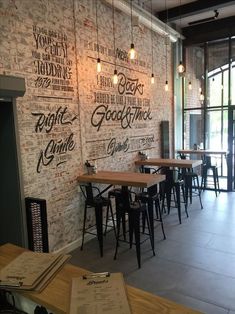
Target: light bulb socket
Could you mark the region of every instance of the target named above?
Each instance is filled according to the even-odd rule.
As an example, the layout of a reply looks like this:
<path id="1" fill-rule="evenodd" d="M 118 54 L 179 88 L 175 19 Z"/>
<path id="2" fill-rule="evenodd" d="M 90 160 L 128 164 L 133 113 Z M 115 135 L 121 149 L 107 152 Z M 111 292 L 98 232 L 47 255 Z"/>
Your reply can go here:
<path id="1" fill-rule="evenodd" d="M 165 85 L 168 85 L 168 81 L 166 79 Z"/>
<path id="2" fill-rule="evenodd" d="M 133 49 L 134 49 L 134 43 L 131 43 L 131 44 L 130 48 Z"/>
<path id="3" fill-rule="evenodd" d="M 97 58 L 97 63 L 100 63 L 101 62 L 100 58 Z"/>
<path id="4" fill-rule="evenodd" d="M 117 75 L 117 69 L 114 69 L 114 75 Z"/>

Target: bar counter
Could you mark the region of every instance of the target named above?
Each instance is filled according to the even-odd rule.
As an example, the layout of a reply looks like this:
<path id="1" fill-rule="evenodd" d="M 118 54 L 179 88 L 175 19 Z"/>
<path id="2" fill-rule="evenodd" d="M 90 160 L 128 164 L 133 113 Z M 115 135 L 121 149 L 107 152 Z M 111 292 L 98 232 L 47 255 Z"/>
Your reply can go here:
<path id="1" fill-rule="evenodd" d="M 31 292 L 16 292 L 22 294 L 25 298 L 29 299 L 37 304 L 41 305 L 54 312 L 52 314 L 64 314 L 69 313 L 67 312 L 70 294 L 70 284 L 71 278 L 81 276 L 89 271 L 75 266 L 67 263 L 63 268 L 53 279 L 41 293 Z M 197 311 L 178 304 L 171 301 L 136 288 L 126 285 L 129 303 L 133 314 L 156 314 L 160 313 L 171 314 L 198 314 L 201 313 Z M 1 246 L 0 247 L 0 270 L 7 264 L 26 249 L 10 244 L 6 244 Z"/>

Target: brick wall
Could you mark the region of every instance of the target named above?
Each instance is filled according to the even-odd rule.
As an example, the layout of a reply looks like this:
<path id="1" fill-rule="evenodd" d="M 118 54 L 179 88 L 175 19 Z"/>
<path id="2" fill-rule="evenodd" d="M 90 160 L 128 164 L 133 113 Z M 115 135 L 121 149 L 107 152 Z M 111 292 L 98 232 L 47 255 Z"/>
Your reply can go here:
<path id="1" fill-rule="evenodd" d="M 142 25 L 134 28 L 134 41 L 138 54 L 138 60 L 132 63 L 125 57 L 130 45 L 130 17 L 116 10 L 115 15 L 116 60 L 119 79 L 119 85 L 115 87 L 110 79 L 114 70 L 114 60 L 112 21 L 112 8 L 103 2 L 98 1 L 99 48 L 103 71 L 97 76 L 96 69 L 97 47 L 95 9 L 95 1 L 87 0 L 66 0 L 36 1 L 24 0 L 18 1 L 0 0 L 0 73 L 24 77 L 26 81 L 26 93 L 24 97 L 17 99 L 17 109 L 23 177 L 23 185 L 25 196 L 39 197 L 47 199 L 50 251 L 64 247 L 80 238 L 83 206 L 75 176 L 85 171 L 84 164 L 85 160 L 96 160 L 99 169 L 134 170 L 134 161 L 139 150 L 146 150 L 150 156 L 160 156 L 160 120 L 169 120 L 172 129 L 172 112 L 173 100 L 171 72 L 171 60 L 168 60 L 170 91 L 166 94 L 164 90 L 165 78 L 165 39 L 157 34 L 153 34 L 155 86 L 150 85 L 151 67 L 151 31 Z M 168 46 L 168 56 L 171 56 L 170 46 Z"/>

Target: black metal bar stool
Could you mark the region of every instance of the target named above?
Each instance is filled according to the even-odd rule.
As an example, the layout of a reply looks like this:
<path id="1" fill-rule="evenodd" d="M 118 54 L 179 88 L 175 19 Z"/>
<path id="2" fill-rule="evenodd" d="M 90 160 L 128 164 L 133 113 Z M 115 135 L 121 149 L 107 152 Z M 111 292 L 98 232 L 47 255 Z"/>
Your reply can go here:
<path id="1" fill-rule="evenodd" d="M 162 211 L 164 207 L 164 203 L 165 199 L 166 199 L 168 211 L 168 215 L 170 214 L 172 193 L 175 197 L 175 201 L 178 212 L 178 217 L 180 225 L 181 223 L 181 196 L 180 189 L 182 192 L 183 198 L 183 202 L 185 205 L 185 212 L 188 219 L 188 213 L 185 201 L 184 180 L 179 175 L 179 171 L 175 169 L 173 169 L 165 168 L 164 172 L 166 176 L 166 179 L 164 187 L 162 206 Z"/>
<path id="2" fill-rule="evenodd" d="M 137 199 L 142 203 L 144 203 L 147 207 L 150 201 L 154 204 L 155 208 L 155 214 L 154 221 L 156 221 L 160 223 L 164 239 L 166 239 L 166 238 L 162 216 L 162 212 L 160 202 L 161 202 L 163 187 L 164 182 L 162 182 L 158 185 L 154 185 L 147 189 L 142 189 L 142 191 L 136 194 Z M 142 167 L 141 166 L 140 171 L 144 173 L 150 173 L 155 174 L 159 172 L 162 168 L 157 169 L 149 167 Z M 143 214 L 143 233 L 145 229 L 145 218 Z"/>
<path id="3" fill-rule="evenodd" d="M 201 199 L 201 188 L 199 182 L 199 178 L 197 173 L 191 172 L 190 171 L 184 173 L 183 177 L 185 184 L 185 199 L 187 209 L 188 207 L 188 196 L 190 200 L 190 204 L 192 204 L 192 197 L 194 196 L 198 196 L 200 201 L 201 209 L 203 209 L 203 207 Z"/>
<path id="4" fill-rule="evenodd" d="M 127 187 L 122 187 L 122 193 L 116 195 L 116 202 L 117 206 L 116 210 L 117 222 L 117 237 L 115 253 L 114 258 L 115 260 L 117 257 L 118 249 L 120 241 L 127 242 L 125 239 L 121 239 L 120 232 L 121 218 L 122 220 L 123 215 L 128 214 L 129 230 L 129 242 L 130 248 L 135 244 L 136 248 L 136 253 L 138 265 L 139 269 L 141 266 L 141 252 L 140 247 L 141 243 L 141 234 L 140 230 L 141 226 L 140 220 L 143 213 L 146 218 L 147 223 L 148 231 L 147 235 L 150 240 L 152 250 L 155 257 L 154 244 L 154 240 L 152 234 L 149 215 L 148 208 L 145 204 L 141 204 L 140 201 L 136 200 L 136 193 L 128 191 Z M 135 201 L 131 201 L 131 194 L 135 195 Z M 135 239 L 135 243 L 133 241 L 133 235 Z M 146 238 L 144 241 L 148 239 Z"/>
<path id="5" fill-rule="evenodd" d="M 116 238 L 116 229 L 114 219 L 113 211 L 111 201 L 107 198 L 101 196 L 100 190 L 96 187 L 94 187 L 90 184 L 80 184 L 80 188 L 84 197 L 85 201 L 84 216 L 83 222 L 82 239 L 81 250 L 83 250 L 85 232 L 86 233 L 97 236 L 99 243 L 100 252 L 101 258 L 103 255 L 103 207 L 106 207 L 106 217 L 108 216 L 110 211 L 111 218 L 113 225 L 114 232 Z M 96 222 L 94 225 L 90 225 L 86 228 L 87 212 L 87 208 L 95 208 L 95 218 Z M 108 219 L 106 218 L 105 231 L 107 231 L 107 227 Z M 96 234 L 91 230 L 96 226 Z M 96 197 L 92 194 L 96 192 Z"/>
<path id="6" fill-rule="evenodd" d="M 220 192 L 219 180 L 218 173 L 218 169 L 216 165 L 212 165 L 211 162 L 211 156 L 205 156 L 204 159 L 202 167 L 202 174 L 201 187 L 204 191 L 208 184 L 208 171 L 210 170 L 212 171 L 214 188 L 216 196 L 217 198 L 217 192 Z"/>

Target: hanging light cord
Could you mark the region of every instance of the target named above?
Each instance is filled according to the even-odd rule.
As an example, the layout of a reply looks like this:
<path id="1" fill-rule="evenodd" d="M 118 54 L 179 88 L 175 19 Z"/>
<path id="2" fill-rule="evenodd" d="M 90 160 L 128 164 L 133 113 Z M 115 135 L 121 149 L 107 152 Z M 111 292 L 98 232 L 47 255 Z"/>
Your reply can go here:
<path id="1" fill-rule="evenodd" d="M 97 41 L 97 45 L 98 59 L 99 57 L 99 39 L 98 24 L 98 1 L 96 0 L 96 29 Z"/>
<path id="2" fill-rule="evenodd" d="M 167 47 L 168 35 L 167 31 L 168 17 L 167 1 L 168 0 L 165 0 L 165 6 L 166 16 L 165 31 L 166 35 L 165 42 L 165 56 L 166 60 L 165 64 L 166 68 L 166 82 L 167 80 L 167 72 L 168 68 L 167 65 L 168 59 L 167 52 L 168 54 Z"/>
<path id="3" fill-rule="evenodd" d="M 114 0 L 112 0 L 112 11 L 113 27 L 113 38 L 114 52 L 115 68 L 116 71 L 116 50 L 115 35 L 115 11 L 114 4 Z"/>
<path id="4" fill-rule="evenodd" d="M 134 0 L 130 0 L 131 12 L 131 43 L 133 43 L 133 24 L 132 9 L 133 9 L 132 6 L 132 1 Z"/>
<path id="5" fill-rule="evenodd" d="M 152 10 L 153 12 L 152 7 L 152 0 L 151 1 L 151 51 L 152 65 L 152 75 L 153 73 L 153 35 L 152 20 L 152 14 L 153 14 Z"/>
<path id="6" fill-rule="evenodd" d="M 179 11 L 180 15 L 180 33 L 181 31 L 181 0 L 180 1 L 180 8 L 179 6 L 180 13 Z"/>

